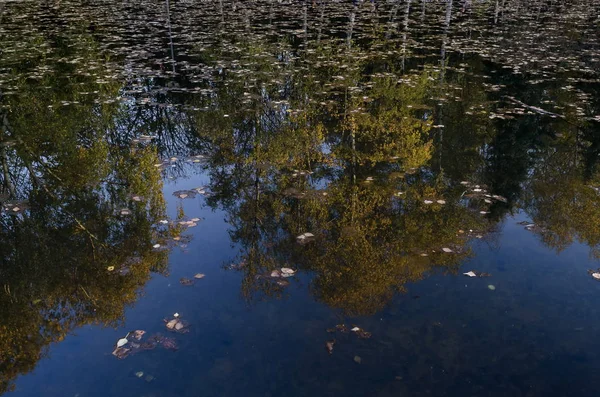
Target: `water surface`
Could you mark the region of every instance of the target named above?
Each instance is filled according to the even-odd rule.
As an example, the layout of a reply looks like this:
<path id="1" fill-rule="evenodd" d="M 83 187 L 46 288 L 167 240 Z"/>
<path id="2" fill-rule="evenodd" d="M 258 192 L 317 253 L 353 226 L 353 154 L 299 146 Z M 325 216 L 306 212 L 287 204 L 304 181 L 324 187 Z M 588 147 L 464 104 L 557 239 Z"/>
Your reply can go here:
<path id="1" fill-rule="evenodd" d="M 344 2 L 316 1 L 62 1 L 0 2 L 0 284 L 0 392 L 8 396 L 401 396 L 597 396 L 599 381 L 600 282 L 592 275 L 600 266 L 600 5 L 599 1 L 526 2 L 521 0 Z M 177 333 L 166 326 L 172 319 L 186 326 Z M 129 332 L 146 331 L 139 342 Z"/>

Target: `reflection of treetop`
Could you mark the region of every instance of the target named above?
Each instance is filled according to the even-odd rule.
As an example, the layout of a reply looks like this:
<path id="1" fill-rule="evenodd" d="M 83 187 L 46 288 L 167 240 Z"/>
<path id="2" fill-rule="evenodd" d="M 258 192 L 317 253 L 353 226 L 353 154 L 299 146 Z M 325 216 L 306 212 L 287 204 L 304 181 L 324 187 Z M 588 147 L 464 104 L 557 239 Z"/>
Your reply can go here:
<path id="1" fill-rule="evenodd" d="M 0 392 L 10 389 L 12 379 L 20 373 L 30 371 L 45 353 L 48 345 L 63 338 L 76 327 L 92 323 L 114 326 L 122 321 L 125 307 L 135 302 L 139 290 L 149 278 L 151 271 L 166 272 L 166 251 L 152 250 L 152 241 L 161 237 L 153 225 L 165 215 L 161 176 L 154 166 L 158 154 L 151 148 L 116 144 L 114 139 L 119 133 L 121 119 L 116 106 L 82 98 L 81 91 L 98 91 L 109 97 L 114 96 L 118 87 L 113 84 L 99 86 L 92 77 L 78 77 L 76 83 L 44 89 L 65 72 L 54 58 L 39 59 L 36 67 L 56 70 L 42 79 L 19 82 L 19 95 L 5 97 L 0 112 L 1 127 L 0 146 L 2 201 L 3 210 L 0 214 L 0 255 L 2 287 L 0 310 L 3 322 L 0 328 Z M 65 37 L 64 50 L 70 46 Z M 64 102 L 75 104 L 64 107 Z M 84 57 L 92 54 L 79 53 Z"/>

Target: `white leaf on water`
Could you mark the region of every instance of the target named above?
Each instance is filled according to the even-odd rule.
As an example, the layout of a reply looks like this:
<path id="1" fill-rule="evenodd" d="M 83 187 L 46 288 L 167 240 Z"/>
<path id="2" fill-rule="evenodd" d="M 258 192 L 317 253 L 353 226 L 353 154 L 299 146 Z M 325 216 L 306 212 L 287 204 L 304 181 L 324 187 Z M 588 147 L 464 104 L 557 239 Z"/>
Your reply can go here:
<path id="1" fill-rule="evenodd" d="M 428 204 L 428 205 L 433 203 L 433 201 L 429 200 L 424 200 L 424 204 Z"/>
<path id="2" fill-rule="evenodd" d="M 295 274 L 296 271 L 290 268 L 283 267 L 282 269 L 281 267 L 281 272 L 284 274 L 288 274 L 292 275 Z"/>
<path id="3" fill-rule="evenodd" d="M 356 332 L 360 331 L 361 329 L 359 327 L 355 327 L 351 329 L 351 331 Z"/>
<path id="4" fill-rule="evenodd" d="M 452 249 L 445 247 L 441 249 L 443 250 L 442 251 L 446 253 L 452 253 L 453 251 Z"/>
<path id="5" fill-rule="evenodd" d="M 446 201 L 444 200 L 437 200 L 437 203 L 442 205 L 446 204 Z"/>
<path id="6" fill-rule="evenodd" d="M 117 347 L 121 347 L 128 343 L 128 340 L 126 338 L 122 338 L 117 341 Z"/>
<path id="7" fill-rule="evenodd" d="M 161 245 L 157 243 L 158 244 L 154 244 L 153 247 L 154 248 L 156 249 L 161 247 Z"/>
<path id="8" fill-rule="evenodd" d="M 600 280 L 600 274 L 599 272 L 595 272 L 590 275 L 595 279 L 596 279 Z"/>
<path id="9" fill-rule="evenodd" d="M 473 277 L 477 277 L 476 273 L 472 272 L 474 271 L 470 271 L 462 274 L 466 275 L 464 276 Z"/>

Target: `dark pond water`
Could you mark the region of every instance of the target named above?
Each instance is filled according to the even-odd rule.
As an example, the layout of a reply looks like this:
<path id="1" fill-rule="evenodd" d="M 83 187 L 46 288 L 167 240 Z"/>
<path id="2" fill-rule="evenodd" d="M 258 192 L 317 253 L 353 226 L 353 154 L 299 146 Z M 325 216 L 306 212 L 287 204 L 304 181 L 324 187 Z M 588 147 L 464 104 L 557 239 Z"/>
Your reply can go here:
<path id="1" fill-rule="evenodd" d="M 38 0 L 0 2 L 0 393 L 14 397 L 219 396 L 597 396 L 600 389 L 600 113 L 600 2 L 591 0 L 407 1 L 272 1 Z"/>

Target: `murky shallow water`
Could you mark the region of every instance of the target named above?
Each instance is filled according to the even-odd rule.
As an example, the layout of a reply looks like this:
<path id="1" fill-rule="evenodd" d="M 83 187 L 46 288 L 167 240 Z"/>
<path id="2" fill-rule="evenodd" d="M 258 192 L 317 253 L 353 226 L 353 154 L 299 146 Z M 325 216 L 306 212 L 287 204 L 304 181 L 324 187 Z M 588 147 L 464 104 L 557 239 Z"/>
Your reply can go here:
<path id="1" fill-rule="evenodd" d="M 0 2 L 1 233 L 0 238 L 0 392 L 16 396 L 275 396 L 284 395 L 427 396 L 595 396 L 600 385 L 597 377 L 600 281 L 594 279 L 600 256 L 600 81 L 600 5 L 597 1 L 531 2 L 318 2 L 146 1 L 122 2 L 93 0 L 84 2 Z M 189 332 L 171 332 L 165 325 L 177 313 Z M 128 333 L 135 330 L 147 331 L 139 342 Z M 127 337 L 127 344 L 115 350 L 118 340 Z"/>

